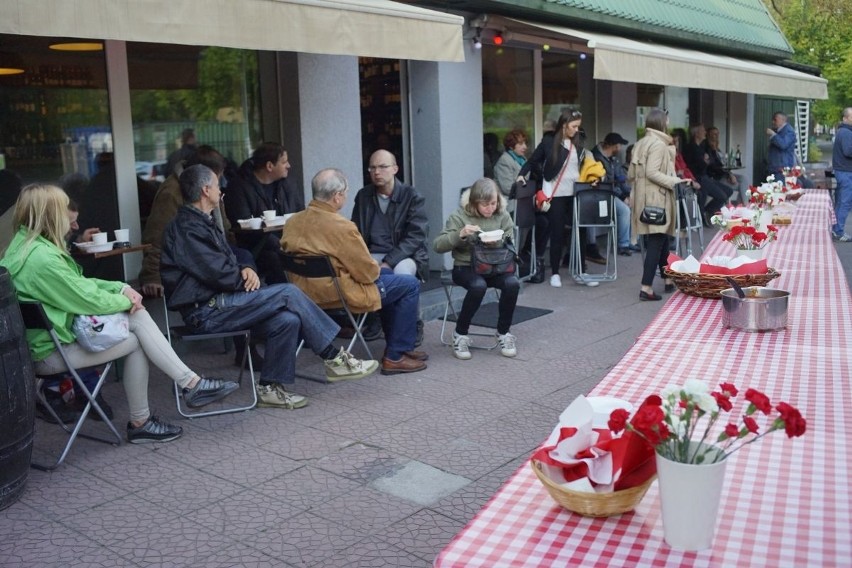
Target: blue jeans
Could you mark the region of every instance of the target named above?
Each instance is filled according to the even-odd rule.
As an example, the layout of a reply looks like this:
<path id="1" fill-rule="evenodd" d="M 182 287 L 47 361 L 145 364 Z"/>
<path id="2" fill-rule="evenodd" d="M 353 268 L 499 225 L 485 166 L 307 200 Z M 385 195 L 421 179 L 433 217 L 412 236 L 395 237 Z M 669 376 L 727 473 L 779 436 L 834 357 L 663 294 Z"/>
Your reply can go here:
<path id="1" fill-rule="evenodd" d="M 617 247 L 621 249 L 630 247 L 631 212 L 630 207 L 619 198 L 614 198 L 615 206 L 617 230 Z"/>
<path id="2" fill-rule="evenodd" d="M 212 333 L 250 328 L 253 334 L 266 340 L 265 358 L 261 380 L 266 383 L 292 384 L 295 380 L 295 354 L 300 340 L 304 339 L 307 346 L 317 354 L 322 353 L 333 341 L 340 329 L 336 323 L 295 285 L 280 283 L 265 286 L 253 292 L 238 292 L 217 294 L 214 305 L 205 304 L 184 315 L 185 322 L 202 332 Z"/>
<path id="3" fill-rule="evenodd" d="M 412 351 L 415 346 L 417 322 L 419 318 L 419 303 L 420 283 L 415 276 L 394 274 L 391 269 L 382 268 L 377 284 L 381 295 L 381 319 L 386 341 L 386 357 L 394 361 L 399 360 L 404 352 Z"/>
<path id="4" fill-rule="evenodd" d="M 836 221 L 835 225 L 833 225 L 832 230 L 836 235 L 840 236 L 845 233 L 845 223 L 852 207 L 852 171 L 843 171 L 835 170 L 834 174 L 836 181 L 835 213 Z"/>

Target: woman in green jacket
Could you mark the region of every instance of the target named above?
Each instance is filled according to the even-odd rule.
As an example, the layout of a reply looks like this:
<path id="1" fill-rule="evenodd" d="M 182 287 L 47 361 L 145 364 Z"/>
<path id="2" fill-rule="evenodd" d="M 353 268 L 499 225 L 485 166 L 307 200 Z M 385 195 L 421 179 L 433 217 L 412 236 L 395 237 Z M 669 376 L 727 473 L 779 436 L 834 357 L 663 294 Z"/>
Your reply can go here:
<path id="1" fill-rule="evenodd" d="M 471 264 L 471 251 L 478 234 L 499 229 L 503 231 L 503 241 L 511 240 L 514 224 L 508 211 L 506 201 L 495 181 L 483 177 L 462 194 L 460 208 L 450 215 L 443 230 L 436 238 L 432 246 L 437 253 L 452 252 L 454 263 L 452 274 L 453 283 L 467 290 L 453 336 L 454 356 L 465 361 L 471 358 L 469 328 L 472 319 L 481 304 L 488 287 L 493 287 L 501 290 L 498 311 L 497 333 L 502 355 L 508 357 L 516 357 L 516 337 L 509 332 L 520 287 L 519 279 L 513 274 L 503 274 L 487 277 L 477 274 Z"/>
<path id="2" fill-rule="evenodd" d="M 149 412 L 147 395 L 149 359 L 181 387 L 188 406 L 197 407 L 219 400 L 237 388 L 234 382 L 199 377 L 179 359 L 142 304 L 142 296 L 125 283 L 83 277 L 79 267 L 66 251 L 64 238 L 70 229 L 68 210 L 69 198 L 60 188 L 51 185 L 31 184 L 21 191 L 16 204 L 14 223 L 18 230 L 0 262 L 9 272 L 15 287 L 18 300 L 41 302 L 74 368 L 94 367 L 126 356 L 122 381 L 128 401 L 130 420 L 127 425 L 127 438 L 130 443 L 164 442 L 174 440 L 182 434 L 182 428 L 160 420 Z M 78 344 L 72 329 L 74 315 L 104 315 L 129 311 L 129 338 L 102 352 L 89 352 Z M 68 371 L 46 330 L 27 330 L 26 335 L 36 374 L 43 377 Z"/>

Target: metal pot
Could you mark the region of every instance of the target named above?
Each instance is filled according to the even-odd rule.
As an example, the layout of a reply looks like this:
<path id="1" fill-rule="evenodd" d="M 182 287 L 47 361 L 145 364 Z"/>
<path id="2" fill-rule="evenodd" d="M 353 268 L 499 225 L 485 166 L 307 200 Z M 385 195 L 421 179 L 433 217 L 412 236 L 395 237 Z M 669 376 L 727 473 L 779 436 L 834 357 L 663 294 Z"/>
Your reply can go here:
<path id="1" fill-rule="evenodd" d="M 739 329 L 750 332 L 771 331 L 785 328 L 787 324 L 788 301 L 790 293 L 786 291 L 758 286 L 744 287 L 745 298 L 741 299 L 732 288 L 721 290 L 721 295 L 723 310 L 723 325 L 728 328 Z"/>

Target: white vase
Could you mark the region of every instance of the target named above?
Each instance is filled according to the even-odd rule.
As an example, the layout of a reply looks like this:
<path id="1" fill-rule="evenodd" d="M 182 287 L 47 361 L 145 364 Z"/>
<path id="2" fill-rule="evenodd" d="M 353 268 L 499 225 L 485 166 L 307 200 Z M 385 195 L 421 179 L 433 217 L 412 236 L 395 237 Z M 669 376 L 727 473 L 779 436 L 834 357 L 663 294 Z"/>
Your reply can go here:
<path id="1" fill-rule="evenodd" d="M 672 461 L 657 454 L 656 462 L 665 541 L 675 550 L 694 551 L 708 549 L 712 545 L 727 461 L 704 464 L 687 464 Z"/>
<path id="2" fill-rule="evenodd" d="M 756 260 L 760 260 L 766 258 L 767 248 L 765 245 L 762 249 L 736 249 L 736 256 L 745 256 L 751 259 Z"/>

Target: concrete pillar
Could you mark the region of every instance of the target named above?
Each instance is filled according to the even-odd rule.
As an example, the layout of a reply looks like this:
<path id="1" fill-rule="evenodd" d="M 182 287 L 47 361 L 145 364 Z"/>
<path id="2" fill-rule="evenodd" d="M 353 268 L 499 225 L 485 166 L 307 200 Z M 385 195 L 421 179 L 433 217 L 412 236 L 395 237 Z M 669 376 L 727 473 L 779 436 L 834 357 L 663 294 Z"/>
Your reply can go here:
<path id="1" fill-rule="evenodd" d="M 411 61 L 410 66 L 410 118 L 412 138 L 412 183 L 425 198 L 430 227 L 429 246 L 431 252 L 431 240 L 442 230 L 444 222 L 452 211 L 458 207 L 461 188 L 469 186 L 482 175 L 483 167 L 482 73 L 480 52 L 472 48 L 472 42 L 465 42 L 465 63 L 444 63 Z M 452 267 L 450 256 L 431 253 L 430 267 L 435 270 Z"/>
<path id="2" fill-rule="evenodd" d="M 589 140 L 588 147 L 601 142 L 606 134 L 610 132 L 617 132 L 632 144 L 636 143 L 637 126 L 636 122 L 637 90 L 635 83 L 616 82 L 601 80 L 597 82 L 598 97 L 597 102 L 597 111 L 598 127 L 596 140 Z M 624 162 L 626 146 L 618 158 Z"/>

